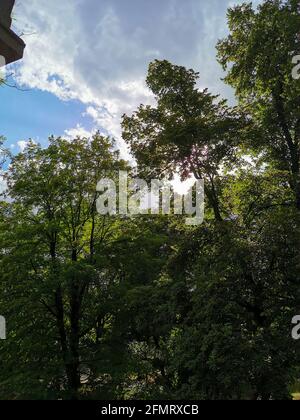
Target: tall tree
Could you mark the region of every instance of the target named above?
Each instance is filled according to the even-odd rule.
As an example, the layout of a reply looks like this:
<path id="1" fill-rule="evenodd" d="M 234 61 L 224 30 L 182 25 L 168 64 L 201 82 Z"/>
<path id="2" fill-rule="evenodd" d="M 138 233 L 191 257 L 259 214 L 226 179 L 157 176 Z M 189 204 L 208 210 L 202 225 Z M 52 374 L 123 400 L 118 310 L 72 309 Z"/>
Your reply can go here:
<path id="1" fill-rule="evenodd" d="M 299 81 L 293 79 L 292 72 L 294 66 L 292 58 L 300 52 L 300 39 L 299 35 L 300 19 L 300 9 L 298 0 L 268 0 L 259 5 L 256 12 L 251 3 L 232 7 L 228 12 L 229 36 L 219 42 L 217 47 L 219 60 L 227 74 L 225 81 L 233 87 L 242 106 L 249 119 L 249 129 L 246 134 L 246 143 L 250 148 L 264 153 L 267 162 L 288 173 L 288 180 L 294 194 L 296 207 L 300 210 L 300 86 Z"/>
<path id="2" fill-rule="evenodd" d="M 156 107 L 141 105 L 133 115 L 123 117 L 123 137 L 128 143 L 142 173 L 149 173 L 159 176 L 172 176 L 179 172 L 183 180 L 191 176 L 205 181 L 205 191 L 216 220 L 221 221 L 223 217 L 219 194 L 222 189 L 222 180 L 221 169 L 231 166 L 237 159 L 236 155 L 240 122 L 240 118 L 235 109 L 230 109 L 225 102 L 205 91 L 197 89 L 198 73 L 179 66 L 173 65 L 167 61 L 156 61 L 150 64 L 147 80 L 147 84 L 155 96 L 157 103 Z"/>
<path id="3" fill-rule="evenodd" d="M 24 308 L 11 315 L 13 305 L 9 307 L 8 317 L 26 320 L 28 311 L 32 310 L 37 319 L 31 317 L 27 320 L 29 328 L 35 328 L 34 324 L 41 320 L 37 328 L 40 334 L 50 334 L 49 343 L 39 340 L 39 346 L 47 348 L 52 343 L 57 349 L 60 356 L 58 361 L 65 371 L 66 382 L 62 385 L 70 397 L 77 398 L 83 372 L 82 357 L 87 339 L 97 324 L 97 309 L 101 314 L 104 308 L 99 308 L 97 296 L 109 280 L 109 275 L 103 268 L 97 269 L 96 248 L 100 252 L 105 243 L 115 239 L 117 223 L 114 218 L 98 215 L 96 209 L 97 192 L 96 185 L 101 178 L 109 177 L 114 178 L 117 170 L 126 168 L 126 164 L 120 159 L 111 140 L 97 134 L 90 140 L 78 138 L 70 142 L 59 138 L 51 138 L 49 146 L 45 149 L 31 142 L 24 152 L 14 157 L 5 177 L 8 185 L 7 194 L 12 203 L 4 205 L 2 213 L 4 228 L 9 222 L 9 230 L 5 229 L 2 236 L 1 270 L 8 283 L 2 282 L 2 295 L 7 297 L 8 289 L 15 297 L 17 306 L 22 302 Z M 16 334 L 23 334 L 15 321 Z"/>

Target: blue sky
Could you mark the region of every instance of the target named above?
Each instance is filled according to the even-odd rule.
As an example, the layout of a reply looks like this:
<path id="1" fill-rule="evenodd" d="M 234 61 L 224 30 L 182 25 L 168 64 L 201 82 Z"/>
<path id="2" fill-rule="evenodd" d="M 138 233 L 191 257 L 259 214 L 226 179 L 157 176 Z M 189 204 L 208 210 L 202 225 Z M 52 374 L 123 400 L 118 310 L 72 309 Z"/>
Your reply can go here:
<path id="1" fill-rule="evenodd" d="M 87 135 L 98 129 L 119 139 L 120 148 L 124 150 L 120 130 L 120 118 L 123 113 L 130 113 L 141 103 L 153 103 L 153 98 L 144 83 L 148 65 L 153 59 L 168 59 L 174 63 L 193 68 L 200 72 L 199 88 L 207 87 L 211 91 L 232 99 L 232 91 L 220 81 L 223 73 L 215 58 L 215 43 L 227 34 L 226 17 L 226 8 L 243 1 L 215 0 L 104 0 L 19 0 L 14 11 L 14 29 L 22 35 L 27 45 L 24 60 L 8 69 L 15 74 L 12 83 L 17 83 L 24 91 L 2 86 L 0 114 L 1 129 L 0 134 L 6 137 L 10 146 L 17 152 L 24 147 L 26 141 L 31 138 L 45 145 L 50 134 L 72 137 L 78 134 Z"/>
<path id="2" fill-rule="evenodd" d="M 17 150 L 18 142 L 27 140 L 32 137 L 36 141 L 43 143 L 47 142 L 49 134 L 60 135 L 65 132 L 66 128 L 75 126 L 82 118 L 82 114 L 85 110 L 84 106 L 79 100 L 67 101 L 62 101 L 53 94 L 33 89 L 21 91 L 7 87 L 2 87 L 0 92 L 2 105 L 0 110 L 1 132 L 7 139 L 14 150 Z M 84 123 L 87 129 L 91 129 L 93 125 L 90 118 L 85 118 Z"/>

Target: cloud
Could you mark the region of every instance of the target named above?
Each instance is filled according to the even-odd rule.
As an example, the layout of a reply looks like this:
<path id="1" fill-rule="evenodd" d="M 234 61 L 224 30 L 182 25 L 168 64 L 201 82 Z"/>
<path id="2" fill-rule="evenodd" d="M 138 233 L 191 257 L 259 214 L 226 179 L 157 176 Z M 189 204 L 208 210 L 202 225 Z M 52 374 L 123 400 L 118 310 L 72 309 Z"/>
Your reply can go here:
<path id="1" fill-rule="evenodd" d="M 0 171 L 0 194 L 2 194 L 6 191 L 7 187 L 7 183 L 5 179 L 4 180 L 4 175 L 3 171 Z M 3 199 L 3 197 L 0 198 Z"/>
<path id="2" fill-rule="evenodd" d="M 24 152 L 24 151 L 29 144 L 29 143 L 38 144 L 36 140 L 31 139 L 27 141 L 22 140 L 17 142 L 17 144 L 21 153 Z"/>
<path id="3" fill-rule="evenodd" d="M 18 141 L 18 143 L 17 143 L 20 150 L 22 152 L 25 150 L 29 142 L 27 141 Z"/>
<path id="4" fill-rule="evenodd" d="M 16 9 L 17 25 L 22 30 L 27 46 L 24 59 L 18 67 L 16 78 L 20 84 L 52 93 L 64 101 L 77 100 L 86 105 L 86 116 L 93 119 L 96 128 L 120 139 L 120 118 L 123 113 L 130 113 L 141 103 L 151 103 L 153 99 L 144 82 L 149 62 L 155 59 L 167 59 L 175 63 L 191 67 L 200 72 L 200 87 L 207 87 L 215 93 L 219 92 L 224 96 L 232 96 L 231 91 L 223 85 L 220 79 L 222 72 L 215 58 L 215 45 L 217 40 L 226 34 L 226 9 L 232 3 L 228 0 L 150 0 L 71 0 L 62 2 L 61 0 L 22 0 Z M 68 133 L 84 132 L 84 126 L 79 126 Z"/>
<path id="5" fill-rule="evenodd" d="M 76 127 L 69 129 L 65 130 L 64 134 L 66 139 L 72 140 L 78 137 L 87 138 L 91 138 L 95 132 L 98 130 L 92 130 L 90 131 L 85 129 L 81 124 L 77 124 Z"/>

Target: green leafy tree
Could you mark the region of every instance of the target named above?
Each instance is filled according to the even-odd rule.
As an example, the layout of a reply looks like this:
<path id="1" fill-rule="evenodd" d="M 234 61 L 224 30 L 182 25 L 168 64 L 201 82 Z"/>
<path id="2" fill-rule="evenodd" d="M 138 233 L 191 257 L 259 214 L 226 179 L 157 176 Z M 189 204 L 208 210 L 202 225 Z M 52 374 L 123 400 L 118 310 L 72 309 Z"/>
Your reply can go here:
<path id="1" fill-rule="evenodd" d="M 299 81 L 293 79 L 292 72 L 294 66 L 292 58 L 300 52 L 300 40 L 299 36 L 300 18 L 299 2 L 295 0 L 282 1 L 278 0 L 268 0 L 259 5 L 257 11 L 253 8 L 251 3 L 245 4 L 231 8 L 228 12 L 229 36 L 219 42 L 217 47 L 219 60 L 227 74 L 225 81 L 233 87 L 242 107 L 248 118 L 248 124 L 245 137 L 245 143 L 247 147 L 263 153 L 265 163 L 275 165 L 277 169 L 285 171 L 289 174 L 289 184 L 294 194 L 296 207 L 300 210 L 300 101 L 300 86 Z"/>
<path id="2" fill-rule="evenodd" d="M 207 90 L 201 91 L 197 88 L 198 73 L 170 63 L 157 60 L 150 64 L 147 80 L 147 84 L 156 97 L 157 103 L 156 107 L 142 105 L 131 117 L 123 116 L 123 135 L 138 163 L 141 173 L 146 174 L 150 171 L 151 175 L 171 177 L 178 172 L 183 180 L 191 176 L 205 180 L 206 195 L 210 206 L 213 210 L 215 218 L 220 221 L 223 217 L 222 210 L 219 197 L 222 189 L 222 177 L 220 172 L 223 167 L 231 168 L 237 157 L 238 133 L 241 122 L 240 117 L 235 109 L 231 109 L 226 105 L 226 101 L 221 101 L 215 96 L 209 94 Z"/>
<path id="3" fill-rule="evenodd" d="M 50 138 L 50 144 L 45 150 L 31 142 L 24 152 L 14 157 L 5 177 L 8 184 L 7 194 L 12 204 L 3 204 L 3 223 L 1 269 L 3 275 L 2 298 L 7 306 L 7 321 L 13 328 L 6 348 L 9 353 L 16 341 L 20 343 L 20 362 L 27 366 L 23 374 L 29 376 L 28 367 L 33 373 L 30 378 L 38 385 L 36 375 L 51 388 L 51 380 L 54 388 L 66 391 L 66 395 L 77 399 L 82 379 L 89 371 L 89 367 L 83 362 L 86 350 L 92 341 L 98 339 L 95 330 L 101 312 L 101 294 L 110 280 L 110 274 L 106 272 L 104 267 L 97 267 L 96 248 L 100 254 L 105 244 L 117 238 L 117 224 L 114 218 L 98 215 L 96 209 L 97 192 L 96 185 L 101 178 L 108 176 L 115 177 L 118 169 L 126 168 L 125 162 L 121 161 L 110 140 L 97 134 L 91 141 L 78 138 L 70 142 L 62 139 Z M 16 352 L 12 351 L 10 368 L 14 371 Z M 22 381 L 28 380 L 19 372 L 14 375 Z M 49 371 L 56 374 L 54 378 L 47 376 Z M 29 342 L 36 343 L 37 349 L 33 349 Z M 10 292 L 14 298 L 10 300 Z"/>

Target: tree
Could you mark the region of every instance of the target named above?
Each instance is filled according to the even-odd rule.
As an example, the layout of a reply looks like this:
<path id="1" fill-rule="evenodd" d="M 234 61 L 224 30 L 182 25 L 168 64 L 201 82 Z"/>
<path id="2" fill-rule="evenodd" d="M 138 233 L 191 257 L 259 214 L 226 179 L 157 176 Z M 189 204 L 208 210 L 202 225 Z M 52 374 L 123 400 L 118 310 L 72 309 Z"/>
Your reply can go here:
<path id="1" fill-rule="evenodd" d="M 141 173 L 146 174 L 150 172 L 158 176 L 167 175 L 171 177 L 178 172 L 183 180 L 193 175 L 197 179 L 205 179 L 205 190 L 210 206 L 213 210 L 216 220 L 221 221 L 223 217 L 219 198 L 222 188 L 222 179 L 221 170 L 225 167 L 230 168 L 237 159 L 238 134 L 241 121 L 236 109 L 231 109 L 227 106 L 226 101 L 221 101 L 215 96 L 209 94 L 207 90 L 201 91 L 197 88 L 198 73 L 170 63 L 157 60 L 150 64 L 147 80 L 147 84 L 156 97 L 158 107 L 142 106 L 131 116 L 123 116 L 123 137 L 129 145 L 134 156 L 138 163 Z"/>
<path id="2" fill-rule="evenodd" d="M 147 82 L 157 99 L 157 108 L 141 105 L 132 117 L 124 116 L 123 123 L 124 137 L 130 145 L 142 173 L 150 173 L 170 175 L 178 170 L 183 178 L 193 175 L 197 178 L 204 178 L 209 205 L 213 210 L 215 216 L 197 229 L 183 229 L 182 236 L 186 240 L 177 242 L 176 247 L 178 255 L 166 265 L 167 273 L 161 279 L 168 279 L 169 290 L 180 291 L 179 297 L 169 297 L 173 304 L 168 307 L 168 319 L 173 319 L 169 325 L 166 321 L 164 333 L 159 332 L 152 350 L 160 348 L 160 366 L 163 366 L 164 396 L 176 395 L 177 398 L 234 399 L 246 398 L 273 399 L 289 398 L 288 386 L 296 375 L 295 347 L 285 352 L 290 340 L 288 325 L 299 303 L 297 274 L 299 257 L 299 217 L 292 207 L 293 197 L 284 168 L 274 165 L 264 166 L 262 159 L 245 166 L 241 156 L 248 145 L 255 149 L 254 133 L 259 141 L 264 132 L 243 110 L 231 109 L 223 102 L 219 102 L 205 91 L 201 92 L 196 89 L 197 73 L 165 62 L 156 61 L 150 65 Z M 163 298 L 157 306 L 164 307 Z M 155 301 L 160 301 L 156 294 Z"/>
<path id="3" fill-rule="evenodd" d="M 229 36 L 219 42 L 217 47 L 219 60 L 227 74 L 224 80 L 234 88 L 241 105 L 248 117 L 248 129 L 246 135 L 246 144 L 250 149 L 264 153 L 264 161 L 288 173 L 290 186 L 294 194 L 296 207 L 300 210 L 300 113 L 299 109 L 300 101 L 300 85 L 292 76 L 293 64 L 292 59 L 300 49 L 300 40 L 299 35 L 300 17 L 299 2 L 295 0 L 268 0 L 259 5 L 257 12 L 253 9 L 252 4 L 245 4 L 229 9 L 228 14 L 228 21 L 230 32 Z"/>
<path id="4" fill-rule="evenodd" d="M 176 393 L 180 398 L 211 399 L 289 399 L 289 386 L 297 376 L 297 343 L 291 342 L 289 325 L 300 301 L 297 273 L 299 268 L 299 223 L 295 209 L 286 210 L 279 207 L 257 214 L 248 226 L 243 226 L 240 220 L 227 222 L 221 226 L 214 226 L 207 223 L 192 235 L 188 233 L 172 265 L 171 275 L 174 282 L 180 282 L 185 278 L 187 300 L 188 304 L 183 312 L 174 347 L 175 356 L 170 359 L 171 367 L 177 374 L 179 388 Z"/>
<path id="5" fill-rule="evenodd" d="M 48 399 L 67 398 L 93 398 L 100 399 L 124 398 L 129 391 L 126 387 L 134 370 L 140 372 L 142 361 L 137 362 L 135 352 L 135 341 L 140 338 L 138 322 L 140 318 L 138 296 L 143 297 L 144 304 L 156 287 L 155 283 L 170 252 L 167 218 L 150 219 L 146 218 L 100 215 L 96 213 L 97 183 L 102 178 L 116 179 L 119 170 L 131 169 L 120 159 L 112 141 L 97 134 L 90 140 L 77 138 L 70 142 L 62 139 L 51 138 L 49 146 L 45 150 L 31 141 L 25 151 L 14 157 L 5 176 L 8 186 L 6 193 L 8 200 L 2 202 L 0 214 L 1 233 L 0 237 L 1 249 L 0 265 L 1 275 L 1 308 L 9 326 L 8 340 L 1 344 L 4 363 L 1 367 L 0 396 L 8 395 L 12 398 Z"/>
<path id="6" fill-rule="evenodd" d="M 108 241 L 113 241 L 116 236 L 117 223 L 114 218 L 98 215 L 96 209 L 97 194 L 96 189 L 97 182 L 102 178 L 108 176 L 115 177 L 117 170 L 127 167 L 119 157 L 111 140 L 96 134 L 91 141 L 78 138 L 70 142 L 62 139 L 51 138 L 49 147 L 43 149 L 31 142 L 24 152 L 14 157 L 5 178 L 8 184 L 7 194 L 12 202 L 2 206 L 3 227 L 2 242 L 1 270 L 3 274 L 2 292 L 3 300 L 6 304 L 10 292 L 14 297 L 14 304 L 7 307 L 7 318 L 15 328 L 11 336 L 20 343 L 21 360 L 30 367 L 35 366 L 35 375 L 39 375 L 50 387 L 52 381 L 58 381 L 57 387 L 66 390 L 68 397 L 77 398 L 82 376 L 88 368 L 82 361 L 88 339 L 92 340 L 93 332 L 97 324 L 97 311 L 101 312 L 97 298 L 109 280 L 109 275 L 103 267 L 98 267 L 95 255 L 96 248 L 100 252 Z M 55 372 L 55 378 L 46 376 L 43 370 Z M 31 341 L 37 345 L 35 354 L 31 355 L 32 350 Z M 50 362 L 50 366 L 39 365 L 45 358 Z M 28 336 L 24 338 L 22 324 Z M 27 349 L 22 345 L 29 340 Z M 39 341 L 35 340 L 35 334 L 39 334 Z M 62 369 L 66 377 L 59 373 Z M 46 340 L 40 340 L 44 334 Z"/>
<path id="7" fill-rule="evenodd" d="M 298 47 L 299 10 L 297 1 L 266 0 L 256 11 L 247 3 L 229 10 L 230 35 L 218 44 L 219 59 L 228 73 L 226 79 L 236 90 L 239 105 L 232 108 L 219 98 L 197 88 L 198 73 L 165 61 L 150 63 L 147 84 L 157 99 L 155 107 L 141 105 L 132 116 L 123 116 L 123 136 L 136 159 L 137 167 L 133 170 L 121 159 L 113 141 L 97 133 L 92 139 L 77 138 L 71 141 L 52 137 L 46 149 L 30 141 L 24 152 L 12 157 L 5 174 L 7 185 L 6 195 L 0 203 L 0 308 L 7 320 L 9 337 L 1 346 L 0 398 L 61 399 L 230 399 L 290 399 L 290 387 L 299 376 L 298 342 L 291 340 L 291 321 L 300 306 L 299 281 L 300 244 L 299 181 L 299 129 L 300 125 L 298 85 L 291 78 L 292 56 Z M 208 206 L 205 222 L 199 226 L 186 226 L 182 217 L 174 215 L 130 216 L 97 214 L 97 182 L 103 178 L 115 179 L 119 170 L 128 170 L 146 179 L 172 177 L 178 172 L 183 180 L 192 177 L 204 180 Z M 245 153 L 251 153 L 250 162 L 243 158 Z"/>

